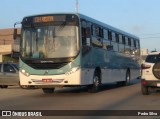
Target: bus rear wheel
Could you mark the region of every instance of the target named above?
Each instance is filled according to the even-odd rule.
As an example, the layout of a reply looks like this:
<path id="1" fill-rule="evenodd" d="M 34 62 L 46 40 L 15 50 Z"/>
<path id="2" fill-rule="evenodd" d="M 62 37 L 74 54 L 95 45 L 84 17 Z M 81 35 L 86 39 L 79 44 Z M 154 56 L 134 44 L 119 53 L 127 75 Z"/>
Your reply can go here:
<path id="1" fill-rule="evenodd" d="M 88 92 L 94 93 L 98 92 L 100 85 L 100 73 L 96 72 L 95 73 L 93 79 L 93 84 L 88 87 Z"/>
<path id="2" fill-rule="evenodd" d="M 128 69 L 126 72 L 125 81 L 121 81 L 117 82 L 117 85 L 120 86 L 126 86 L 130 84 L 130 78 L 131 80 L 130 71 Z"/>
<path id="3" fill-rule="evenodd" d="M 126 72 L 125 81 L 122 82 L 123 86 L 128 86 L 130 83 L 131 75 L 130 74 L 130 70 L 127 70 Z"/>
<path id="4" fill-rule="evenodd" d="M 42 88 L 42 89 L 45 94 L 49 94 L 54 93 L 55 88 Z"/>
<path id="5" fill-rule="evenodd" d="M 131 75 L 130 74 L 130 70 L 127 70 L 126 75 L 126 79 L 125 84 L 126 86 L 130 84 Z"/>

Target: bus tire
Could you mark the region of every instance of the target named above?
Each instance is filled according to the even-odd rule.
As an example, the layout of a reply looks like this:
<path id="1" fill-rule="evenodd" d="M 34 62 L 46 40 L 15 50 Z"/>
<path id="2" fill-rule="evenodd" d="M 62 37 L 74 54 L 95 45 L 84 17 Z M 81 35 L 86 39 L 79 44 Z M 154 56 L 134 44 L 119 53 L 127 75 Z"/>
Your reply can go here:
<path id="1" fill-rule="evenodd" d="M 117 82 L 117 85 L 120 86 L 126 86 L 130 84 L 130 71 L 128 70 L 127 69 L 125 77 L 125 81 L 121 81 Z"/>
<path id="2" fill-rule="evenodd" d="M 141 85 L 141 91 L 143 95 L 149 95 L 149 88 L 147 86 Z"/>
<path id="3" fill-rule="evenodd" d="M 42 89 L 45 94 L 49 94 L 54 93 L 55 88 L 42 88 Z"/>
<path id="4" fill-rule="evenodd" d="M 19 81 L 19 84 L 20 88 L 24 89 L 28 89 L 29 86 L 27 85 L 21 85 Z"/>
<path id="5" fill-rule="evenodd" d="M 19 86 L 23 89 L 28 89 L 30 87 L 27 85 L 21 85 Z"/>
<path id="6" fill-rule="evenodd" d="M 131 75 L 130 74 L 130 70 L 127 70 L 126 74 L 126 78 L 125 83 L 126 86 L 130 84 Z"/>
<path id="7" fill-rule="evenodd" d="M 100 72 L 96 71 L 94 74 L 93 80 L 93 84 L 88 87 L 88 92 L 93 93 L 94 93 L 98 92 L 100 85 L 101 81 L 100 83 Z"/>

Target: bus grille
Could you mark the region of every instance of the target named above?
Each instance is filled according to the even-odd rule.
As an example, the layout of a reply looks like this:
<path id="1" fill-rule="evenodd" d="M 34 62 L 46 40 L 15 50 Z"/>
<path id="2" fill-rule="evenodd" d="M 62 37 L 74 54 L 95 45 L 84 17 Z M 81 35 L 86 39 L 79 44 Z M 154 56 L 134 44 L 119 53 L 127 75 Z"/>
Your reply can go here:
<path id="1" fill-rule="evenodd" d="M 27 63 L 29 66 L 35 69 L 58 69 L 68 64 L 69 63 Z"/>

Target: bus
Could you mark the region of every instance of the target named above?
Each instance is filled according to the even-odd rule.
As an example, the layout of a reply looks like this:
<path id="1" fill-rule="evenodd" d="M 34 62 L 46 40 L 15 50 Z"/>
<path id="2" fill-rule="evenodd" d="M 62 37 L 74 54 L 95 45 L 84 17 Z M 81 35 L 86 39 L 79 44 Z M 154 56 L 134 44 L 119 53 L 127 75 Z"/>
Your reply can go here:
<path id="1" fill-rule="evenodd" d="M 131 79 L 134 79 L 140 76 L 140 42 L 139 38 L 135 36 L 111 26 L 89 17 L 79 13 L 55 13 L 53 14 L 43 14 L 31 16 L 24 17 L 21 23 L 22 25 L 21 31 L 20 50 L 19 64 L 20 68 L 19 72 L 20 82 L 21 85 L 34 86 L 43 90 L 44 93 L 53 93 L 56 87 L 66 87 L 83 86 L 87 86 L 89 92 L 97 92 L 101 84 L 110 83 L 116 82 L 121 85 L 128 85 Z"/>

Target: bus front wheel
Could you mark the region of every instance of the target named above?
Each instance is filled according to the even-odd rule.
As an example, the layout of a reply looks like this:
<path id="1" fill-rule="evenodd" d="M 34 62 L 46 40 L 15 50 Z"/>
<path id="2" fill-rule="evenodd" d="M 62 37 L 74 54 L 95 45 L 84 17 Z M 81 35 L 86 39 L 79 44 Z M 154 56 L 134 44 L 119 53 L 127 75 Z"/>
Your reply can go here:
<path id="1" fill-rule="evenodd" d="M 93 79 L 93 84 L 88 87 L 88 89 L 89 87 L 88 92 L 94 93 L 98 92 L 100 85 L 100 73 L 96 72 L 95 73 Z"/>
<path id="2" fill-rule="evenodd" d="M 55 88 L 42 88 L 42 89 L 45 94 L 49 94 L 54 93 Z"/>

